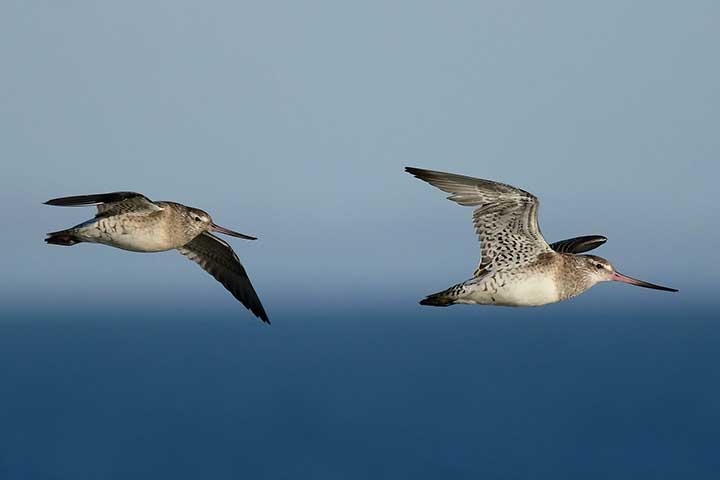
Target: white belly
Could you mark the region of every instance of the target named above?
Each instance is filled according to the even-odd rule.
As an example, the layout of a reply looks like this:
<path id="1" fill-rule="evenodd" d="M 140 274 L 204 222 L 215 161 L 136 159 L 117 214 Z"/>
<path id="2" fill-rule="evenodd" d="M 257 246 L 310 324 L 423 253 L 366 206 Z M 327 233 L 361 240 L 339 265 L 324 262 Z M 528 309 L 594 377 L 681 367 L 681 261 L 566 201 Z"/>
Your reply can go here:
<path id="1" fill-rule="evenodd" d="M 503 281 L 496 282 L 490 281 L 471 286 L 467 294 L 454 303 L 490 304 L 508 306 L 537 306 L 560 301 L 560 296 L 556 285 L 551 277 L 537 275 L 539 276 L 529 276 L 522 279 L 507 279 L 503 286 Z"/>
<path id="2" fill-rule="evenodd" d="M 120 222 L 113 222 L 109 219 L 86 223 L 76 232 L 84 241 L 103 244 L 126 250 L 140 252 L 156 252 L 168 250 L 179 247 L 169 240 L 166 230 L 162 228 L 145 225 L 141 228 L 128 228 Z"/>

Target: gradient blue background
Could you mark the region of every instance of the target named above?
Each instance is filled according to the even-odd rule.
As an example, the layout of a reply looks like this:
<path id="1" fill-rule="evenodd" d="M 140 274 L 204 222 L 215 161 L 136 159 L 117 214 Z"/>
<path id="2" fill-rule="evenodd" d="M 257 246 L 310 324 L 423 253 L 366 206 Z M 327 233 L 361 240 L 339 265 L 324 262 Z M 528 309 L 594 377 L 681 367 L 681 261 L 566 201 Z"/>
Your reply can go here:
<path id="1" fill-rule="evenodd" d="M 717 200 L 720 109 L 720 8 L 716 2 L 324 2 L 3 2 L 0 6 L 0 169 L 1 268 L 0 273 L 0 477 L 9 479 L 160 478 L 718 478 L 720 428 L 720 338 L 715 301 L 720 235 Z M 419 307 L 422 296 L 470 276 L 479 251 L 468 210 L 444 200 L 442 194 L 402 172 L 407 164 L 505 181 L 529 190 L 542 198 L 541 223 L 548 240 L 598 232 L 611 239 L 599 252 L 627 274 L 681 289 L 677 295 L 607 283 L 572 301 L 535 309 Z M 53 249 L 42 243 L 43 234 L 90 218 L 92 210 L 50 208 L 41 203 L 54 196 L 126 189 L 207 209 L 219 224 L 261 237 L 256 243 L 233 240 L 274 323 L 269 328 L 254 319 L 211 278 L 175 252 L 144 256 L 92 245 Z"/>

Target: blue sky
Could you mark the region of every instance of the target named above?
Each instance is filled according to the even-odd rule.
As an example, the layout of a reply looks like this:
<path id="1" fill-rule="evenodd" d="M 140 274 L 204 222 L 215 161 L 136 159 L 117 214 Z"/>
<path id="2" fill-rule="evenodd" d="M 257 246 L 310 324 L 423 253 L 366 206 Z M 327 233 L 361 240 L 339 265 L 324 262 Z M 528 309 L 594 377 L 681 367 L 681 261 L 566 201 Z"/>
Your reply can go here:
<path id="1" fill-rule="evenodd" d="M 406 164 L 505 181 L 532 191 L 542 199 L 541 224 L 549 240 L 597 232 L 611 239 L 600 252 L 628 274 L 679 287 L 685 296 L 705 289 L 719 255 L 712 246 L 720 239 L 712 202 L 719 155 L 720 69 L 713 59 L 718 41 L 718 6 L 713 2 L 674 3 L 480 2 L 366 2 L 351 5 L 332 2 L 218 2 L 212 6 L 183 2 L 100 4 L 78 2 L 61 5 L 9 2 L 2 7 L 0 52 L 5 60 L 0 121 L 3 132 L 0 216 L 19 232 L 1 239 L 5 259 L 3 301 L 26 301 L 28 289 L 51 290 L 65 301 L 80 300 L 75 284 L 57 283 L 66 274 L 103 279 L 84 285 L 82 297 L 120 287 L 150 299 L 158 290 L 203 292 L 219 301 L 234 301 L 214 294 L 217 287 L 174 253 L 152 257 L 85 245 L 68 249 L 45 247 L 42 234 L 85 220 L 92 210 L 50 208 L 40 203 L 53 196 L 116 190 L 133 190 L 207 209 L 221 225 L 261 236 L 258 243 L 233 242 L 264 296 L 279 304 L 286 295 L 295 299 L 319 297 L 346 284 L 373 295 L 426 292 L 467 276 L 477 263 L 478 250 L 470 222 L 470 210 L 453 205 L 437 192 L 402 172 Z M 617 290 L 606 289 L 596 295 L 608 298 Z"/>
<path id="2" fill-rule="evenodd" d="M 392 478 L 713 478 L 717 477 L 718 338 L 714 300 L 720 237 L 716 202 L 720 135 L 719 3 L 715 2 L 379 2 L 4 2 L 0 6 L 0 219 L 6 227 L 0 237 L 0 399 L 0 475 L 4 478 Z M 423 308 L 416 301 L 471 275 L 480 253 L 471 223 L 471 210 L 446 201 L 442 193 L 402 172 L 409 165 L 495 179 L 527 189 L 541 198 L 540 223 L 549 241 L 585 234 L 605 234 L 610 240 L 598 252 L 628 275 L 681 289 L 677 295 L 620 285 L 602 285 L 571 301 L 535 309 L 473 307 Z M 133 189 L 157 200 L 173 200 L 209 211 L 219 225 L 261 237 L 257 242 L 230 241 L 244 262 L 274 324 L 268 328 L 256 321 L 215 281 L 177 253 L 135 254 L 92 244 L 65 248 L 44 245 L 44 234 L 89 219 L 93 209 L 54 208 L 41 203 L 55 196 Z"/>

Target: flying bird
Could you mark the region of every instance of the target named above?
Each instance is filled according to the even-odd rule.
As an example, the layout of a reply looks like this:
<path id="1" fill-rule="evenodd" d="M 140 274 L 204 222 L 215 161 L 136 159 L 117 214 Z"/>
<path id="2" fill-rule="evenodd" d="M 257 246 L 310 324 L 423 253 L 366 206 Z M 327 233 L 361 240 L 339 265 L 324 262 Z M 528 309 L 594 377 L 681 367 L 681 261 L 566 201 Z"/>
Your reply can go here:
<path id="1" fill-rule="evenodd" d="M 447 198 L 461 205 L 476 207 L 473 213 L 474 226 L 481 244 L 481 260 L 471 279 L 430 295 L 419 302 L 423 305 L 446 306 L 457 304 L 473 304 L 515 306 L 538 306 L 565 300 L 581 294 L 599 282 L 616 281 L 653 289 L 676 292 L 677 290 L 632 278 L 618 272 L 608 260 L 594 255 L 580 255 L 580 253 L 593 249 L 606 241 L 605 237 L 598 235 L 568 239 L 549 245 L 541 234 L 537 216 L 539 200 L 531 193 L 506 184 L 449 173 L 406 167 L 407 172 L 449 194 Z"/>
<path id="2" fill-rule="evenodd" d="M 209 214 L 202 210 L 167 201 L 152 201 L 140 193 L 130 192 L 107 193 L 65 197 L 48 200 L 44 204 L 58 206 L 97 206 L 97 213 L 94 218 L 65 230 L 48 233 L 45 241 L 49 244 L 69 246 L 84 242 L 97 243 L 135 252 L 157 252 L 175 249 L 198 265 L 214 277 L 241 303 L 264 322 L 271 323 L 238 257 L 227 242 L 211 233 L 216 232 L 248 240 L 255 240 L 256 238 L 224 228 L 215 224 Z"/>

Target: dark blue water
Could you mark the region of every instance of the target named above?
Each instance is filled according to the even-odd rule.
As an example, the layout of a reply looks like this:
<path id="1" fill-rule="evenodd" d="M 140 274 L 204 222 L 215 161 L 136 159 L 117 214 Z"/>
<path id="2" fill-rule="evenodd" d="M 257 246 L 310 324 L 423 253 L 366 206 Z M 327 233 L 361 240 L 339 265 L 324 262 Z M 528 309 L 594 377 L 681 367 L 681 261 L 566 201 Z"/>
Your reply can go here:
<path id="1" fill-rule="evenodd" d="M 60 312 L 15 309 L 0 322 L 0 479 L 276 478 L 287 479 L 447 478 L 554 479 L 719 478 L 720 460 L 717 449 L 720 432 L 720 330 L 709 307 L 648 309 L 574 302 L 536 309 L 383 307 L 348 308 L 349 312 L 276 312 L 273 326 L 263 326 L 236 308 L 182 312 L 165 308 L 92 306 L 88 310 L 67 308 Z"/>

